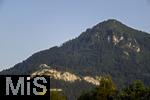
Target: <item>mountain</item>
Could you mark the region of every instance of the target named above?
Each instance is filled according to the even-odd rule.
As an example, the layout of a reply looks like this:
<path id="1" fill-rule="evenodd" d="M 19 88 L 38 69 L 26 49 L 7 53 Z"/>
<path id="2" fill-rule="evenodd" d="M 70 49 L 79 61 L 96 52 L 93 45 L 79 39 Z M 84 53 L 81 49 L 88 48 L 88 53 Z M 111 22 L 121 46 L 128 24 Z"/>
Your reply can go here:
<path id="1" fill-rule="evenodd" d="M 150 50 L 150 34 L 129 27 L 118 21 L 114 19 L 109 19 L 109 20 L 101 22 L 93 27 L 88 29 L 79 36 L 76 38 L 68 41 L 64 43 L 60 46 L 56 46 L 46 50 L 38 52 L 34 54 L 30 57 L 24 61 L 20 63 L 9 69 L 2 71 L 0 74 L 22 74 L 32 74 L 41 68 L 38 67 L 42 64 L 45 64 L 56 70 L 69 72 L 72 73 L 82 76 L 88 76 L 93 77 L 97 76 L 106 75 L 108 74 L 111 75 L 116 84 L 120 87 L 122 87 L 127 84 L 133 80 L 138 79 L 142 80 L 145 84 L 150 86 Z"/>

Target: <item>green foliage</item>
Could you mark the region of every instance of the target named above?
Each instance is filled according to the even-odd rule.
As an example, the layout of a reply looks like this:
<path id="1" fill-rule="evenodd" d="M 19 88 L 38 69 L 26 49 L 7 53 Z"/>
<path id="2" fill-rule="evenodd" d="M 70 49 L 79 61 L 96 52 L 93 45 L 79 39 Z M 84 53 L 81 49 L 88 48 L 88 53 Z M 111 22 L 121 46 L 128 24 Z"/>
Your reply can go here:
<path id="1" fill-rule="evenodd" d="M 106 100 L 115 98 L 115 96 L 117 93 L 117 89 L 110 76 L 106 76 L 108 77 L 103 77 L 100 82 L 100 85 L 90 92 L 88 93 L 86 93 L 80 96 L 78 100 Z"/>
<path id="2" fill-rule="evenodd" d="M 93 90 L 89 92 L 83 94 L 77 99 L 80 100 L 150 100 L 150 88 L 146 88 L 142 82 L 138 80 L 135 81 L 131 84 L 125 88 L 121 91 L 119 92 L 110 77 L 106 78 L 108 79 L 103 78 L 100 82 L 100 86 L 99 86 Z"/>
<path id="3" fill-rule="evenodd" d="M 100 86 L 98 86 L 95 90 L 93 95 L 95 96 L 95 100 L 99 100 L 99 99 L 103 100 L 107 100 L 109 98 L 113 98 L 114 96 L 115 95 L 116 95 L 117 90 L 115 85 L 112 80 L 110 76 L 106 77 L 103 77 L 100 82 Z"/>
<path id="4" fill-rule="evenodd" d="M 141 81 L 137 80 L 135 81 L 124 89 L 123 90 L 120 94 L 120 98 L 122 98 L 124 100 L 128 99 L 129 100 L 149 100 L 150 98 L 150 92 L 144 85 Z"/>

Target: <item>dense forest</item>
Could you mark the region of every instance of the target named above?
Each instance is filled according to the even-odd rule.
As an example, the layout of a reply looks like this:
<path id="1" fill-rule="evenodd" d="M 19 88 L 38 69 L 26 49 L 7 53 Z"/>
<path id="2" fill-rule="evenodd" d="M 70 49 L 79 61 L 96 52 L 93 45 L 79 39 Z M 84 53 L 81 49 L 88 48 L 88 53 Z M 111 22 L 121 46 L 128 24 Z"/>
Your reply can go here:
<path id="1" fill-rule="evenodd" d="M 88 92 L 83 93 L 78 99 L 79 100 L 150 100 L 150 87 L 145 87 L 143 83 L 141 82 L 143 81 L 137 80 L 133 81 L 132 83 L 125 87 L 121 90 L 118 90 L 118 89 L 115 84 L 110 77 L 106 77 L 101 80 L 101 84 L 99 86 Z"/>
<path id="2" fill-rule="evenodd" d="M 105 78 L 104 76 L 100 82 L 100 85 L 94 88 L 89 91 L 83 91 L 79 97 L 78 96 L 77 100 L 150 100 L 150 87 L 146 87 L 143 83 L 142 81 L 138 80 L 136 80 L 131 83 L 125 87 L 123 89 L 119 90 L 116 85 L 112 80 L 110 76 L 105 76 Z M 68 100 L 64 93 L 55 91 L 54 91 L 52 92 L 51 92 L 50 96 L 50 100 Z"/>

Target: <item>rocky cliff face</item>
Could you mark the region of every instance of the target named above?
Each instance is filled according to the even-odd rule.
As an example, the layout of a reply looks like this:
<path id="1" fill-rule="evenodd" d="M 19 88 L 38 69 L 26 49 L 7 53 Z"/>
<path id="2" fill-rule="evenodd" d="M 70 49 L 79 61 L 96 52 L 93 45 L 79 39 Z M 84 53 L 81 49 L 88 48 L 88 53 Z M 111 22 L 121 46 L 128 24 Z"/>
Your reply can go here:
<path id="1" fill-rule="evenodd" d="M 83 81 L 84 81 L 93 85 L 99 85 L 100 83 L 100 78 L 102 77 L 94 76 L 96 77 L 86 76 L 79 76 L 69 72 L 63 71 L 58 71 L 49 67 L 49 66 L 45 64 L 41 64 L 40 67 L 43 68 L 31 74 L 31 76 L 36 76 L 36 75 L 40 76 L 44 75 L 48 76 L 52 79 L 58 80 L 59 81 L 60 80 L 66 82 L 72 83 L 76 81 L 80 82 Z"/>

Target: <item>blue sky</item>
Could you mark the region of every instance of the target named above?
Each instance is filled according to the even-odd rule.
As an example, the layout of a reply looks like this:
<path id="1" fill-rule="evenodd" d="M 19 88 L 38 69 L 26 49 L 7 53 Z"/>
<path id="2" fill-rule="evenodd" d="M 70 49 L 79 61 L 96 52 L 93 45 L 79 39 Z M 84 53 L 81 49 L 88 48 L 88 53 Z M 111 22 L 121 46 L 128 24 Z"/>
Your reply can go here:
<path id="1" fill-rule="evenodd" d="M 64 42 L 68 40 L 78 36 L 82 32 L 96 24 L 105 20 L 110 19 L 116 19 L 122 22 L 131 27 L 150 33 L 150 0 L 0 0 L 0 70 L 5 69 L 11 67 L 15 64 L 20 62 L 24 60 L 30 56 L 34 53 L 41 50 L 49 48 L 56 45 L 60 45 Z"/>

